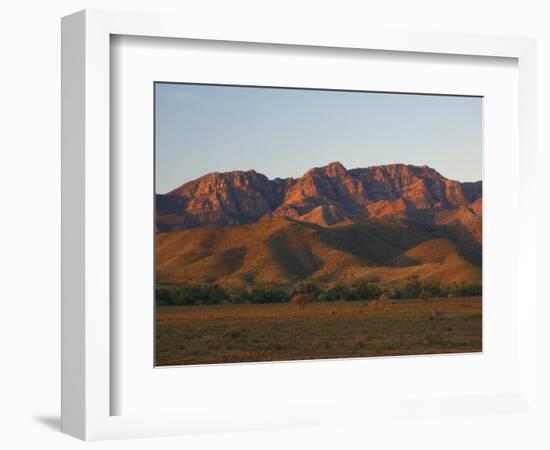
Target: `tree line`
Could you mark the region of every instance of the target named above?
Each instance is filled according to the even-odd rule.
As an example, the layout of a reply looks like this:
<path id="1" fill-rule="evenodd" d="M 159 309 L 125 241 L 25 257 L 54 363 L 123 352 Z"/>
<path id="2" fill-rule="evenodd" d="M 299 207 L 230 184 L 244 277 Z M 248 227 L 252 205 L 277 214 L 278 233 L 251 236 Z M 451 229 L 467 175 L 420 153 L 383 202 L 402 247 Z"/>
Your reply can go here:
<path id="1" fill-rule="evenodd" d="M 264 287 L 260 286 L 252 288 L 229 288 L 213 284 L 203 285 L 185 285 L 170 287 L 160 287 L 156 289 L 156 304 L 160 306 L 201 305 L 210 305 L 226 303 L 238 304 L 288 303 L 296 293 L 305 293 L 315 300 L 325 302 L 342 301 L 372 300 L 381 298 L 394 300 L 405 299 L 417 299 L 442 298 L 482 296 L 482 285 L 462 282 L 442 283 L 434 281 L 421 281 L 417 279 L 412 279 L 399 284 L 385 285 L 360 280 L 350 284 L 337 284 L 333 286 L 323 286 L 311 283 L 303 283 L 292 288 Z"/>

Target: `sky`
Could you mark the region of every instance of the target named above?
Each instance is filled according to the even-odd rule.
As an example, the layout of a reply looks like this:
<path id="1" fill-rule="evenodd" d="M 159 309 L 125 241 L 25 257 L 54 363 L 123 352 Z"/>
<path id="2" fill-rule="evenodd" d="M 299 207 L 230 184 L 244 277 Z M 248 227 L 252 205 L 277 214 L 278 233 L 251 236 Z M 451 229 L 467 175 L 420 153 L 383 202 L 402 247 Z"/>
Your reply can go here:
<path id="1" fill-rule="evenodd" d="M 448 178 L 461 181 L 478 181 L 482 175 L 482 99 L 477 97 L 439 96 L 383 93 L 203 85 L 166 83 L 155 83 L 155 137 L 156 193 L 164 193 L 207 173 L 253 169 L 271 178 L 299 177 L 313 167 L 319 167 L 338 160 L 348 169 L 384 164 L 401 163 L 430 166 Z"/>

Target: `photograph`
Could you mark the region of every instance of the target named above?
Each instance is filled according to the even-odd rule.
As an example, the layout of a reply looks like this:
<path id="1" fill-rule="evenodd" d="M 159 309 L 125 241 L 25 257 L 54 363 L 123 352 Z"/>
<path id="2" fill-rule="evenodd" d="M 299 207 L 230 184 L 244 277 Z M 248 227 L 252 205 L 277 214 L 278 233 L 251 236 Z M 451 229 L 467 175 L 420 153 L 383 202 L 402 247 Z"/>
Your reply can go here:
<path id="1" fill-rule="evenodd" d="M 483 352 L 482 247 L 483 96 L 470 96 L 285 87 L 154 82 L 154 240 L 155 244 L 154 291 L 155 366 L 173 366 L 468 353 Z"/>

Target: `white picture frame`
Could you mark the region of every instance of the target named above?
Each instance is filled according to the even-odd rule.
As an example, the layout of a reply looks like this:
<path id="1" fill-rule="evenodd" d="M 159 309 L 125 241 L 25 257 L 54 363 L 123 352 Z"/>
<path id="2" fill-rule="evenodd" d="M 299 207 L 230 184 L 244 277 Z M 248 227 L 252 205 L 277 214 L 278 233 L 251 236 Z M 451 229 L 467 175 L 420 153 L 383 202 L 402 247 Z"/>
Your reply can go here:
<path id="1" fill-rule="evenodd" d="M 392 416 L 390 405 L 382 402 L 333 405 L 330 412 L 306 415 L 304 411 L 315 411 L 316 405 L 305 406 L 304 410 L 280 408 L 274 415 L 250 413 L 250 421 L 214 420 L 207 414 L 159 414 L 111 415 L 113 390 L 117 389 L 111 378 L 112 357 L 110 336 L 114 333 L 110 307 L 111 285 L 110 275 L 111 239 L 110 186 L 117 174 L 110 169 L 111 132 L 110 127 L 110 39 L 112 35 L 196 39 L 211 41 L 297 45 L 303 47 L 327 47 L 335 49 L 364 49 L 385 51 L 512 58 L 518 60 L 519 92 L 519 173 L 518 194 L 522 199 L 517 211 L 521 215 L 517 273 L 526 299 L 518 310 L 518 352 L 521 365 L 515 392 L 457 398 L 428 398 L 408 402 L 409 414 L 432 408 L 443 416 L 452 411 L 460 415 L 491 414 L 507 408 L 519 413 L 537 414 L 536 324 L 535 259 L 536 249 L 534 191 L 535 141 L 535 43 L 533 39 L 452 34 L 428 34 L 375 31 L 312 35 L 304 31 L 283 30 L 257 23 L 235 29 L 228 23 L 207 24 L 194 22 L 191 17 L 176 17 L 168 15 L 87 10 L 62 18 L 62 173 L 62 430 L 66 433 L 87 440 L 156 436 L 203 432 L 244 430 L 288 426 L 353 422 L 379 415 Z"/>

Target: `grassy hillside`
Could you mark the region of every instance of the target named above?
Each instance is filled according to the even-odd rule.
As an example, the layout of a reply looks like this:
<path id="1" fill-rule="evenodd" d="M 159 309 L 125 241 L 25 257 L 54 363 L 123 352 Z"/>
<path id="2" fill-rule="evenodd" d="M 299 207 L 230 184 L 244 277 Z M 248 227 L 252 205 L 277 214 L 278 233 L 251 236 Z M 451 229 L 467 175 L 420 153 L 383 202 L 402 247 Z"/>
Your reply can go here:
<path id="1" fill-rule="evenodd" d="M 324 227 L 308 222 L 301 222 L 285 218 L 277 218 L 234 227 L 204 227 L 157 234 L 157 284 L 189 284 L 216 283 L 228 286 L 249 286 L 255 284 L 278 285 L 290 285 L 304 281 L 328 284 L 352 281 L 356 279 L 371 279 L 383 282 L 404 280 L 413 276 L 422 279 L 431 279 L 442 282 L 458 281 L 481 282 L 481 269 L 470 253 L 462 251 L 456 240 L 458 235 L 444 226 L 426 226 L 410 223 L 373 221 L 361 223 L 348 223 L 332 227 Z"/>

